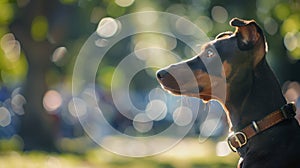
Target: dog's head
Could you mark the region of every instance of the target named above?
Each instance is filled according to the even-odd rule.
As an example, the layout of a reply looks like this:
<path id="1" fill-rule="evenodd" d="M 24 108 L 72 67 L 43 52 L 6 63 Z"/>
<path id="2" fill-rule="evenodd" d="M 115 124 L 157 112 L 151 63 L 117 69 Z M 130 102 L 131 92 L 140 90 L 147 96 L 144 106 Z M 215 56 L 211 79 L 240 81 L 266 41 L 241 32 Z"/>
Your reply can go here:
<path id="1" fill-rule="evenodd" d="M 192 58 L 188 60 L 173 64 L 165 68 L 161 69 L 157 72 L 157 79 L 164 89 L 176 95 L 183 95 L 201 98 L 207 100 L 214 98 L 218 99 L 218 95 L 212 95 L 212 88 L 217 88 L 221 85 L 221 81 L 225 81 L 226 88 L 235 85 L 242 84 L 250 79 L 249 74 L 265 56 L 267 50 L 267 46 L 265 42 L 265 38 L 261 29 L 254 20 L 244 20 L 235 18 L 230 21 L 230 25 L 236 28 L 235 32 L 224 32 L 219 34 L 214 40 L 209 42 L 202 46 L 201 52 Z M 227 93 L 227 98 L 231 96 Z"/>

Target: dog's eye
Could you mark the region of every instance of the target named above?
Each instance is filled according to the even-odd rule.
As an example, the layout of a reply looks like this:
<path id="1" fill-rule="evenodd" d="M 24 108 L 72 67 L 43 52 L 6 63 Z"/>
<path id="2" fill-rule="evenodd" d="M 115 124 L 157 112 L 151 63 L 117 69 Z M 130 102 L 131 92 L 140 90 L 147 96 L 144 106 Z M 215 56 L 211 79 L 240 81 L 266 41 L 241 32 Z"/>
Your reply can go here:
<path id="1" fill-rule="evenodd" d="M 214 56 L 214 52 L 213 51 L 209 49 L 207 52 L 207 57 L 213 57 Z"/>

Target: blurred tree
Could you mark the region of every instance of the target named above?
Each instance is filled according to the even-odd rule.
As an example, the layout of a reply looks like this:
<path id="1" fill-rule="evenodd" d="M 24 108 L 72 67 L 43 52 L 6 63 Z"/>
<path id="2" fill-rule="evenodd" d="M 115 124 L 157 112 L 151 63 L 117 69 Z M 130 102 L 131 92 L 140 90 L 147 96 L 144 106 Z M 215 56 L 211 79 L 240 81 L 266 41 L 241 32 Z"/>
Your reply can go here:
<path id="1" fill-rule="evenodd" d="M 70 5 L 61 4 L 58 0 L 53 0 L 49 1 L 45 0 L 33 0 L 29 1 L 21 1 L 26 4 L 19 4 L 20 8 L 18 9 L 16 18 L 12 23 L 10 27 L 16 38 L 20 42 L 28 62 L 28 71 L 26 80 L 23 89 L 23 93 L 27 102 L 24 107 L 25 113 L 21 118 L 21 122 L 19 135 L 23 138 L 25 151 L 34 149 L 41 150 L 52 151 L 56 150 L 55 143 L 56 133 L 53 124 L 56 124 L 53 119 L 45 110 L 43 106 L 43 97 L 48 88 L 46 81 L 46 75 L 51 65 L 51 57 L 55 49 L 63 43 L 70 35 L 71 26 L 74 22 L 73 18 L 76 17 L 75 9 Z"/>

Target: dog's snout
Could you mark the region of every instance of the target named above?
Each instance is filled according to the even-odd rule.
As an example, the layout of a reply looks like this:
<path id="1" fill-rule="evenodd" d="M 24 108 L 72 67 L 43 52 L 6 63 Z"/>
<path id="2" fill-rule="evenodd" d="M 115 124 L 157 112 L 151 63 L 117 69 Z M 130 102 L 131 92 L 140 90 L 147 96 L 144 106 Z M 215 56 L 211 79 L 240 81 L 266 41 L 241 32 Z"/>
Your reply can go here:
<path id="1" fill-rule="evenodd" d="M 164 78 L 168 73 L 166 70 L 159 70 L 156 75 L 157 75 L 157 78 L 160 79 Z"/>

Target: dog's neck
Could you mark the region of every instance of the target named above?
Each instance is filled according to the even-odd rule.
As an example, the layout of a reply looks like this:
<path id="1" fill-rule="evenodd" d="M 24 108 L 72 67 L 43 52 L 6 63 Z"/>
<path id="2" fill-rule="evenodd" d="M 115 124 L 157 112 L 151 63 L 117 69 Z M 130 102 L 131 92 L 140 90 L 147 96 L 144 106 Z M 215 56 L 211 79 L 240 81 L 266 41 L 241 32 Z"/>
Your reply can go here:
<path id="1" fill-rule="evenodd" d="M 261 119 L 272 112 L 278 109 L 286 103 L 286 101 L 282 94 L 280 86 L 277 79 L 264 58 L 256 65 L 255 69 L 248 73 L 245 83 L 238 83 L 230 85 L 229 90 L 230 95 L 229 100 L 225 103 L 226 107 L 229 112 L 229 116 L 234 131 L 238 131 L 246 126 L 252 122 L 250 121 L 256 121 Z"/>

